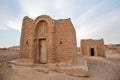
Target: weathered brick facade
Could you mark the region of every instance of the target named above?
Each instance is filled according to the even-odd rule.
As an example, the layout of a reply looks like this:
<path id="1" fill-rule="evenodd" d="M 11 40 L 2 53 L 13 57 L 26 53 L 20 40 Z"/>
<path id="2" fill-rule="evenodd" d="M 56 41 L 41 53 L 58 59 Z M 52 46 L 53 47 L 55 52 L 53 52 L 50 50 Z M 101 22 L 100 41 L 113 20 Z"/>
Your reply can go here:
<path id="1" fill-rule="evenodd" d="M 104 57 L 105 55 L 104 47 L 104 43 L 103 39 L 97 40 L 88 39 L 85 39 L 81 40 L 81 54 L 84 56 L 100 56 Z"/>
<path id="2" fill-rule="evenodd" d="M 71 21 L 70 18 L 67 19 L 63 19 L 55 20 L 50 17 L 46 15 L 43 15 L 39 16 L 34 20 L 28 17 L 24 17 L 22 27 L 21 39 L 20 44 L 20 53 L 21 59 L 29 59 L 35 62 L 46 63 L 52 63 L 67 62 L 71 62 L 74 58 L 76 54 L 76 33 Z M 46 54 L 43 54 L 44 53 Z M 42 60 L 44 61 L 41 61 Z"/>

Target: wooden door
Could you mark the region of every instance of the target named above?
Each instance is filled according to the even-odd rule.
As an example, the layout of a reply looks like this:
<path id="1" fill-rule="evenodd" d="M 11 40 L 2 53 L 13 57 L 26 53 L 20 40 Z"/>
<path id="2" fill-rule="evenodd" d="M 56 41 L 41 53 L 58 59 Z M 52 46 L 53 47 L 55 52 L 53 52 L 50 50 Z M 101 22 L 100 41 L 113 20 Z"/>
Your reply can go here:
<path id="1" fill-rule="evenodd" d="M 40 62 L 43 63 L 47 63 L 47 52 L 46 49 L 47 51 L 46 43 L 46 39 L 40 39 Z"/>

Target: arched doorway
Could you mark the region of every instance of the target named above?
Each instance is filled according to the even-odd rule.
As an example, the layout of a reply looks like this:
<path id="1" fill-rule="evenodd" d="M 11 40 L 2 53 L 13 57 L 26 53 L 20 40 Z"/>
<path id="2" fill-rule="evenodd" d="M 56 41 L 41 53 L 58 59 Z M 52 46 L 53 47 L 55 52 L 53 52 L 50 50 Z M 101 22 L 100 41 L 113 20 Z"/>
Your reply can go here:
<path id="1" fill-rule="evenodd" d="M 37 55 L 38 54 L 37 56 L 39 56 L 39 62 L 42 63 L 47 63 L 47 35 L 48 25 L 46 21 L 40 21 L 37 25 L 37 29 L 36 27 L 37 33 L 37 37 L 36 35 L 37 39 L 37 53 L 38 51 Z"/>

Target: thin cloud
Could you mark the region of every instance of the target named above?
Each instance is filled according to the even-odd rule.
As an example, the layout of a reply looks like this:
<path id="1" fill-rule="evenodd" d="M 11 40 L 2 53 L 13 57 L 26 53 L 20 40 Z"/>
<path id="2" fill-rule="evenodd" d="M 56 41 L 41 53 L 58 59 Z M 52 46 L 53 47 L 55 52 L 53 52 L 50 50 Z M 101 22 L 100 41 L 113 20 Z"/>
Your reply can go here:
<path id="1" fill-rule="evenodd" d="M 104 38 L 106 43 L 113 42 L 119 42 L 120 38 L 118 38 L 119 35 L 120 37 L 120 31 L 118 31 L 120 28 L 119 29 L 120 23 L 119 24 L 120 18 L 120 4 L 115 0 L 116 1 L 112 1 L 106 0 L 107 1 L 101 0 L 103 1 L 95 0 L 57 0 L 21 0 L 17 0 L 17 5 L 19 8 L 19 10 L 15 10 L 20 12 L 16 12 L 18 16 L 14 16 L 10 10 L 10 7 L 9 9 L 2 4 L 0 6 L 1 13 L 0 18 L 0 30 L 5 29 L 9 28 L 8 27 L 21 31 L 22 21 L 23 17 L 25 16 L 29 16 L 29 17 L 34 19 L 38 16 L 44 14 L 46 14 L 50 16 L 55 19 L 62 18 L 66 18 L 70 17 L 73 23 L 76 30 L 77 36 L 77 44 L 79 45 L 81 39 L 88 38 L 95 38 L 99 39 L 100 38 Z M 112 35 L 111 33 L 112 31 Z M 116 35 L 117 37 L 115 37 Z"/>
<path id="2" fill-rule="evenodd" d="M 23 12 L 22 13 L 23 15 L 27 15 L 32 18 L 34 18 L 38 16 L 40 14 L 44 13 L 45 12 L 44 5 L 43 4 L 44 0 L 35 0 L 37 1 L 33 0 L 19 0 L 19 4 L 21 8 L 21 9 Z M 42 1 L 43 1 L 43 2 L 42 3 Z"/>
<path id="3" fill-rule="evenodd" d="M 8 27 L 15 29 L 21 32 L 21 25 L 22 27 L 21 23 L 22 25 L 22 20 L 16 19 L 14 20 L 12 20 L 8 21 L 7 26 Z"/>
<path id="4" fill-rule="evenodd" d="M 91 19 L 91 21 L 90 22 L 87 22 L 84 24 L 81 25 L 81 24 L 79 24 L 80 27 L 79 28 L 77 28 L 77 37 L 79 41 L 80 39 L 84 39 L 84 38 L 98 38 L 99 39 L 99 38 L 104 38 L 105 39 L 105 43 L 110 43 L 111 41 L 114 42 L 115 40 L 118 39 L 118 41 L 116 41 L 116 44 L 118 42 L 119 43 L 119 40 L 120 38 L 116 37 L 115 36 L 118 36 L 118 34 L 119 34 L 120 37 L 120 33 L 118 33 L 119 31 L 118 30 L 119 29 L 120 23 L 119 21 L 120 21 L 120 15 L 119 14 L 120 14 L 120 11 L 119 10 L 112 10 L 113 11 L 108 12 L 100 16 L 96 17 L 96 19 L 94 19 L 93 20 Z M 112 41 L 114 36 L 114 41 Z M 118 32 L 116 32 L 117 30 Z M 110 40 L 111 38 L 112 40 Z M 112 34 L 112 35 L 111 35 Z M 109 39 L 108 39 L 109 38 Z"/>
<path id="5" fill-rule="evenodd" d="M 0 14 L 0 30 L 5 29 L 6 29 L 6 27 L 7 21 L 11 19 L 12 18 L 11 13 L 10 11 L 5 8 L 2 8 L 5 6 L 0 6 L 1 13 Z"/>

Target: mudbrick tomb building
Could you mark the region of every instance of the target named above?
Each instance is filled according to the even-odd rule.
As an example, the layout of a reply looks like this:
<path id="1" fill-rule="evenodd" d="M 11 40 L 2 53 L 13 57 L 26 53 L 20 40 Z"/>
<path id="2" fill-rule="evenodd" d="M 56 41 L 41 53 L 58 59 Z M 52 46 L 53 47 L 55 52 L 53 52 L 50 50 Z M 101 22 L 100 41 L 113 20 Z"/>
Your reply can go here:
<path id="1" fill-rule="evenodd" d="M 65 19 L 63 19 L 55 20 L 50 17 L 46 15 L 43 15 L 39 16 L 34 20 L 26 16 L 27 17 L 24 17 L 22 25 L 22 30 L 20 44 L 20 58 L 22 59 L 26 59 L 30 60 L 34 62 L 45 63 L 55 63 L 68 62 L 66 63 L 72 62 L 75 57 L 76 53 L 76 33 L 73 25 L 70 19 L 71 18 Z M 102 44 L 101 47 L 103 46 Z"/>
<path id="2" fill-rule="evenodd" d="M 98 56 L 105 57 L 104 44 L 104 43 L 103 39 L 97 40 L 88 39 L 84 39 L 82 40 L 81 41 L 81 54 L 84 56 Z"/>

